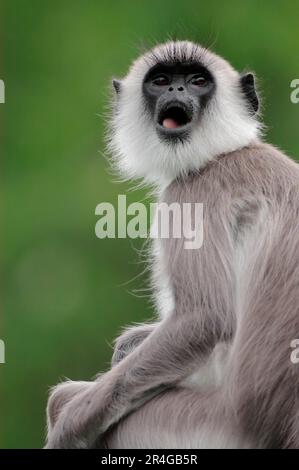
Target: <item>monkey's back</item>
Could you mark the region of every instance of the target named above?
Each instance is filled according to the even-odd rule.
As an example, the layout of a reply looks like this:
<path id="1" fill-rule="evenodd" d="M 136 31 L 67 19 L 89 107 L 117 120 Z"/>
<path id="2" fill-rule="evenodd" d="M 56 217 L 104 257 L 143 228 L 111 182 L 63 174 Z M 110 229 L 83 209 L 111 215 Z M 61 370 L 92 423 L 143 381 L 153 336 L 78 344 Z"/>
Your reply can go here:
<path id="1" fill-rule="evenodd" d="M 281 290 L 285 287 L 284 294 L 287 295 L 288 287 L 285 279 L 292 279 L 287 273 L 291 270 L 299 276 L 299 247 L 298 226 L 299 204 L 298 196 L 299 184 L 299 165 L 270 145 L 258 142 L 253 145 L 218 157 L 199 171 L 171 183 L 164 193 L 162 200 L 169 204 L 176 202 L 181 205 L 185 203 L 203 203 L 203 243 L 199 249 L 189 250 L 184 248 L 185 239 L 171 237 L 161 241 L 162 250 L 158 255 L 162 257 L 163 271 L 169 276 L 176 301 L 183 304 L 186 310 L 209 310 L 214 319 L 216 311 L 223 328 L 224 317 L 227 328 L 223 335 L 232 334 L 235 313 L 232 309 L 235 286 L 249 269 L 257 275 L 245 281 L 249 290 L 260 298 L 263 292 L 259 292 L 259 285 L 262 281 L 261 276 L 267 271 L 270 277 L 269 281 Z M 216 290 L 225 285 L 231 286 L 223 296 Z M 237 274 L 233 272 L 230 259 L 234 259 L 238 265 Z M 293 293 L 293 301 L 299 305 L 299 290 Z M 263 260 L 259 267 L 259 259 Z"/>

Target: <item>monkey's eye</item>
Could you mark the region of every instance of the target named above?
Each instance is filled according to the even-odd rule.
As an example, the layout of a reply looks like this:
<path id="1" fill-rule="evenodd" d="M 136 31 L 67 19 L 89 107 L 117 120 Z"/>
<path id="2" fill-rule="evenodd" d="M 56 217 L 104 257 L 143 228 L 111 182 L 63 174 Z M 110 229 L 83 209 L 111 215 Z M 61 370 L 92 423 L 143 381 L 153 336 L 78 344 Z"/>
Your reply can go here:
<path id="1" fill-rule="evenodd" d="M 202 87 L 206 86 L 208 81 L 207 80 L 204 76 L 198 75 L 196 76 L 194 76 L 191 80 L 192 85 L 194 85 L 198 87 Z"/>
<path id="2" fill-rule="evenodd" d="M 165 75 L 160 75 L 156 77 L 152 80 L 152 83 L 157 86 L 166 86 L 170 84 L 170 79 Z"/>

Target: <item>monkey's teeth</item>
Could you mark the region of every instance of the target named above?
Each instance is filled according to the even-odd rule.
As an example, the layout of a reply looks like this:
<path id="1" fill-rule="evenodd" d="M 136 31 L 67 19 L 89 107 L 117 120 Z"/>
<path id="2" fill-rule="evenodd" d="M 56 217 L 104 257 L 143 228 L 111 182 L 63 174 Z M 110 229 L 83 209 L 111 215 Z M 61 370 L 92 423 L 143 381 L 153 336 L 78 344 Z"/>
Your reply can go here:
<path id="1" fill-rule="evenodd" d="M 165 118 L 162 123 L 163 127 L 170 129 L 176 128 L 180 126 L 179 125 L 174 119 L 169 118 Z"/>

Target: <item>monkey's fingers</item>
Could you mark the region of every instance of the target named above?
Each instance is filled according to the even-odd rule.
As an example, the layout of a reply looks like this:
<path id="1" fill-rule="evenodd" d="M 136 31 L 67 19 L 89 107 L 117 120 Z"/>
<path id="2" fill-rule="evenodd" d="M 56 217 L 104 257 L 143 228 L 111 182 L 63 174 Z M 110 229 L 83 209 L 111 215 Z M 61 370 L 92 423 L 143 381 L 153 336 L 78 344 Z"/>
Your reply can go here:
<path id="1" fill-rule="evenodd" d="M 122 334 L 116 339 L 115 344 L 114 350 L 111 362 L 112 367 L 119 363 L 147 338 L 152 331 L 157 327 L 157 324 L 143 324 L 126 329 L 123 334 Z"/>
<path id="2" fill-rule="evenodd" d="M 61 383 L 51 389 L 50 395 L 48 400 L 47 409 L 47 418 L 48 432 L 51 432 L 62 410 L 65 406 L 68 403 L 76 396 L 86 390 L 90 386 L 91 382 L 77 381 L 67 381 L 62 383 Z"/>

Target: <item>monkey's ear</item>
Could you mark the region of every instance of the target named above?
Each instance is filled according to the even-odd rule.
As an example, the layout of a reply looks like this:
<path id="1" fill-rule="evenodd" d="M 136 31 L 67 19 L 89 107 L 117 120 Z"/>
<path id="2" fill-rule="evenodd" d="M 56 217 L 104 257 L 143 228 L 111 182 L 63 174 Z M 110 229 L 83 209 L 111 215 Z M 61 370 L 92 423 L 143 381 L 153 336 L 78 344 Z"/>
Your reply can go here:
<path id="1" fill-rule="evenodd" d="M 240 82 L 242 90 L 245 96 L 250 108 L 251 109 L 253 114 L 256 114 L 259 108 L 259 101 L 255 85 L 255 78 L 253 73 L 249 72 L 250 73 L 243 73 L 240 77 Z"/>
<path id="2" fill-rule="evenodd" d="M 121 85 L 121 81 L 116 79 L 113 79 L 112 82 L 115 92 L 118 94 L 120 93 L 122 84 Z"/>

